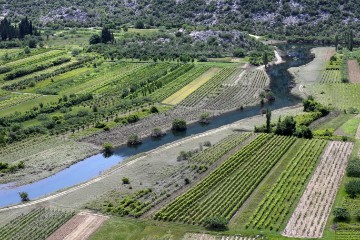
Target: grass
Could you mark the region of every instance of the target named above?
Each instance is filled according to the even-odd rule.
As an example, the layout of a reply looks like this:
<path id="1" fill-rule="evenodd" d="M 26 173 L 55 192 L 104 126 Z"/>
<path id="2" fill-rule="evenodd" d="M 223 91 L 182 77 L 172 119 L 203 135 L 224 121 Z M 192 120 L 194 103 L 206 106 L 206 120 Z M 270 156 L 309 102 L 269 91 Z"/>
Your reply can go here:
<path id="1" fill-rule="evenodd" d="M 178 240 L 182 239 L 185 234 L 193 231 L 197 232 L 203 230 L 203 228 L 180 224 L 170 223 L 166 223 L 153 221 L 137 220 L 126 218 L 112 217 L 89 239 L 94 240 L 100 240 L 105 239 L 109 240 L 114 239 L 128 240 L 149 239 L 167 239 Z"/>
<path id="2" fill-rule="evenodd" d="M 350 108 L 355 108 L 360 109 L 360 100 L 359 96 L 360 88 L 360 84 L 342 83 L 338 83 L 336 84 L 314 84 L 306 85 L 305 91 L 311 95 L 315 96 L 316 100 L 320 102 L 325 105 L 341 110 L 347 110 Z"/>
<path id="3" fill-rule="evenodd" d="M 175 93 L 163 101 L 162 103 L 166 104 L 175 105 L 179 103 L 183 100 L 200 87 L 214 76 L 221 69 L 217 68 L 212 68 L 206 72 L 196 79 Z"/>
<path id="4" fill-rule="evenodd" d="M 353 137 L 355 136 L 360 123 L 360 119 L 359 115 L 358 115 L 354 117 L 345 122 L 340 128 L 344 133 L 344 134 L 348 136 Z"/>
<path id="5" fill-rule="evenodd" d="M 341 113 L 341 114 L 333 118 L 331 118 L 327 121 L 326 122 L 321 124 L 318 126 L 316 126 L 314 130 L 320 130 L 333 129 L 335 130 L 339 128 L 346 122 L 354 117 L 355 116 L 351 114 L 347 114 Z"/>

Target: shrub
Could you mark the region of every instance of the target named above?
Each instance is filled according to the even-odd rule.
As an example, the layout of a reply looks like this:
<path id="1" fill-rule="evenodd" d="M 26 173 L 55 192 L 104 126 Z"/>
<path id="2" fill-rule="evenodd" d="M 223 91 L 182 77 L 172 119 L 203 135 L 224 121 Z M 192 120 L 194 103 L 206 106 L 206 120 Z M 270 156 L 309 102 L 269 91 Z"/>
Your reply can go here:
<path id="1" fill-rule="evenodd" d="M 133 134 L 128 137 L 128 142 L 127 140 L 128 145 L 136 145 L 141 143 L 142 142 L 140 138 L 137 136 L 139 135 Z"/>
<path id="2" fill-rule="evenodd" d="M 207 147 L 210 147 L 212 145 L 210 141 L 205 141 L 203 145 Z"/>
<path id="3" fill-rule="evenodd" d="M 360 221 L 360 210 L 358 210 L 355 214 L 356 219 L 359 221 Z"/>
<path id="4" fill-rule="evenodd" d="M 354 159 L 350 160 L 348 165 L 347 168 L 347 175 L 350 177 L 360 177 L 360 159 Z"/>
<path id="5" fill-rule="evenodd" d="M 210 114 L 207 112 L 205 112 L 201 114 L 199 118 L 200 123 L 208 124 L 210 121 Z"/>
<path id="6" fill-rule="evenodd" d="M 338 207 L 337 206 L 334 210 L 334 215 L 336 220 L 338 221 L 342 221 L 347 220 L 350 216 L 350 215 L 346 208 Z"/>
<path id="7" fill-rule="evenodd" d="M 111 143 L 104 143 L 103 146 L 103 152 L 106 154 L 112 154 L 113 150 L 113 147 Z"/>
<path id="8" fill-rule="evenodd" d="M 190 179 L 189 178 L 185 178 L 184 180 L 185 184 L 186 185 L 190 184 Z"/>
<path id="9" fill-rule="evenodd" d="M 215 217 L 210 217 L 205 219 L 204 223 L 205 223 L 206 228 L 213 230 L 226 230 L 227 228 L 227 224 L 228 224 L 227 220 L 223 217 L 217 216 L 213 216 Z"/>
<path id="10" fill-rule="evenodd" d="M 181 119 L 174 119 L 172 125 L 172 130 L 177 131 L 183 131 L 187 129 L 186 122 L 185 120 Z"/>
<path id="11" fill-rule="evenodd" d="M 345 189 L 346 193 L 350 195 L 350 197 L 355 198 L 353 197 L 357 197 L 355 196 L 360 193 L 360 180 L 356 179 L 358 180 L 351 180 L 345 185 Z"/>
<path id="12" fill-rule="evenodd" d="M 126 119 L 128 123 L 134 123 L 140 120 L 138 115 L 134 114 L 127 116 L 127 117 Z"/>
<path id="13" fill-rule="evenodd" d="M 129 178 L 125 177 L 123 177 L 122 180 L 123 184 L 130 184 L 130 182 Z"/>
<path id="14" fill-rule="evenodd" d="M 150 108 L 150 112 L 153 113 L 158 113 L 159 111 L 157 107 L 153 106 Z"/>
<path id="15" fill-rule="evenodd" d="M 157 127 L 153 128 L 151 135 L 151 137 L 156 138 L 163 136 L 165 133 L 162 132 L 161 128 Z"/>
<path id="16" fill-rule="evenodd" d="M 105 124 L 100 122 L 96 122 L 95 124 L 95 128 L 104 128 L 106 125 Z"/>
<path id="17" fill-rule="evenodd" d="M 20 196 L 22 202 L 29 201 L 28 193 L 26 192 L 19 192 L 19 196 Z"/>

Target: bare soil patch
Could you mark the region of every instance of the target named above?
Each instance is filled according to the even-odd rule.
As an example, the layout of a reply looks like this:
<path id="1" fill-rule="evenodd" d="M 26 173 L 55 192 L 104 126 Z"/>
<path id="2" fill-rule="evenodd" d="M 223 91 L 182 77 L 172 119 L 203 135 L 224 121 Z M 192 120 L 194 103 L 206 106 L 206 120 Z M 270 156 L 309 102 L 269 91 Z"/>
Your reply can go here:
<path id="1" fill-rule="evenodd" d="M 255 240 L 258 238 L 250 237 L 246 237 L 238 235 L 232 236 L 216 236 L 208 234 L 196 233 L 188 233 L 184 236 L 183 240 Z"/>
<path id="2" fill-rule="evenodd" d="M 108 219 L 108 217 L 96 214 L 86 213 L 88 212 L 83 212 L 78 214 L 73 217 L 67 222 L 52 234 L 47 240 L 83 240 L 88 239 L 91 235 L 93 233 Z"/>
<path id="3" fill-rule="evenodd" d="M 348 65 L 349 81 L 352 83 L 360 83 L 360 68 L 358 63 L 357 60 L 350 60 L 348 61 Z"/>
<path id="4" fill-rule="evenodd" d="M 334 201 L 340 184 L 345 172 L 345 169 L 353 147 L 353 143 L 349 142 L 331 142 L 328 146 L 323 155 L 320 162 L 299 202 L 286 227 L 283 233 L 284 236 L 292 237 L 321 238 Z"/>

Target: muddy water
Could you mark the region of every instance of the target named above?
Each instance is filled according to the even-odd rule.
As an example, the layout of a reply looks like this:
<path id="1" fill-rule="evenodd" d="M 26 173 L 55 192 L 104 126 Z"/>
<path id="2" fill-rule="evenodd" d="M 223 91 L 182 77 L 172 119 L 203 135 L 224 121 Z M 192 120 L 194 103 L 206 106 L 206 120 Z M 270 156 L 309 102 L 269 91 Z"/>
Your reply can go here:
<path id="1" fill-rule="evenodd" d="M 121 162 L 129 157 L 143 152 L 152 150 L 163 145 L 183 138 L 191 135 L 200 133 L 226 125 L 248 117 L 258 115 L 263 107 L 259 106 L 246 108 L 242 111 L 238 111 L 224 114 L 211 120 L 210 125 L 191 124 L 185 133 L 177 134 L 169 133 L 159 140 L 144 139 L 143 144 L 135 148 L 126 147 L 122 147 L 116 150 L 112 156 L 107 158 L 100 154 L 95 155 L 75 164 L 70 167 L 59 172 L 52 176 L 27 185 L 17 187 L 11 186 L 14 184 L 0 184 L 0 207 L 21 203 L 18 193 L 24 191 L 28 193 L 30 199 L 35 199 L 62 189 L 70 187 L 89 180 L 99 175 L 113 166 Z M 279 49 L 288 56 L 284 58 L 285 63 L 269 67 L 267 71 L 271 79 L 270 86 L 277 100 L 270 105 L 271 110 L 298 104 L 301 100 L 292 95 L 290 92 L 289 86 L 292 80 L 292 76 L 288 73 L 287 69 L 291 67 L 301 66 L 311 61 L 310 50 L 311 46 L 278 45 Z"/>

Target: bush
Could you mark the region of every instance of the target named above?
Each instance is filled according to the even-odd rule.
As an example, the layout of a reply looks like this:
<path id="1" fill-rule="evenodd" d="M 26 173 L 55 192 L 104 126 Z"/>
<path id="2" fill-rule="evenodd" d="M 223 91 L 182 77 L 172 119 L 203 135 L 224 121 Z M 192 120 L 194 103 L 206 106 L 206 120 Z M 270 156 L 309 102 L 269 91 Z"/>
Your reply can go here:
<path id="1" fill-rule="evenodd" d="M 106 125 L 105 124 L 100 122 L 96 122 L 95 124 L 95 128 L 104 128 Z"/>
<path id="2" fill-rule="evenodd" d="M 125 177 L 123 177 L 122 180 L 123 184 L 130 184 L 130 182 L 129 178 Z"/>
<path id="3" fill-rule="evenodd" d="M 190 184 L 190 179 L 189 178 L 185 178 L 184 180 L 185 184 L 186 185 Z"/>
<path id="4" fill-rule="evenodd" d="M 28 193 L 26 192 L 19 192 L 19 196 L 20 196 L 22 202 L 29 201 Z"/>
<path id="5" fill-rule="evenodd" d="M 360 210 L 358 210 L 355 214 L 356 219 L 359 221 L 360 221 Z"/>
<path id="6" fill-rule="evenodd" d="M 337 206 L 334 210 L 334 215 L 336 220 L 339 221 L 343 221 L 347 220 L 350 216 L 350 215 L 346 208 L 338 207 Z"/>
<path id="7" fill-rule="evenodd" d="M 142 142 L 140 138 L 137 136 L 139 135 L 133 134 L 128 137 L 128 142 L 127 140 L 128 145 L 136 145 L 141 143 Z"/>
<path id="8" fill-rule="evenodd" d="M 345 189 L 346 193 L 350 195 L 350 197 L 355 198 L 353 197 L 357 197 L 355 196 L 360 193 L 360 180 L 358 179 L 356 180 L 351 180 L 345 185 Z"/>
<path id="9" fill-rule="evenodd" d="M 210 229 L 211 230 L 226 230 L 227 228 L 227 224 L 228 224 L 227 220 L 223 217 L 217 216 L 213 216 L 215 217 L 210 217 L 205 219 L 205 224 L 206 228 Z"/>
<path id="10" fill-rule="evenodd" d="M 106 154 L 112 154 L 113 150 L 113 147 L 111 143 L 104 143 L 103 146 L 103 152 Z"/>
<path id="11" fill-rule="evenodd" d="M 177 131 L 185 131 L 187 129 L 186 122 L 185 120 L 181 119 L 174 119 L 172 125 L 172 130 Z"/>
<path id="12" fill-rule="evenodd" d="M 158 113 L 159 111 L 157 107 L 153 106 L 150 108 L 150 112 L 153 113 Z"/>
<path id="13" fill-rule="evenodd" d="M 200 123 L 207 124 L 210 122 L 210 114 L 207 112 L 205 112 L 201 114 L 199 118 Z"/>
<path id="14" fill-rule="evenodd" d="M 163 137 L 161 136 L 165 135 L 159 127 L 154 127 L 156 128 L 153 128 L 151 135 L 151 137 L 156 138 Z"/>
<path id="15" fill-rule="evenodd" d="M 360 159 L 354 159 L 350 160 L 348 165 L 347 168 L 347 175 L 350 177 L 360 177 Z"/>

